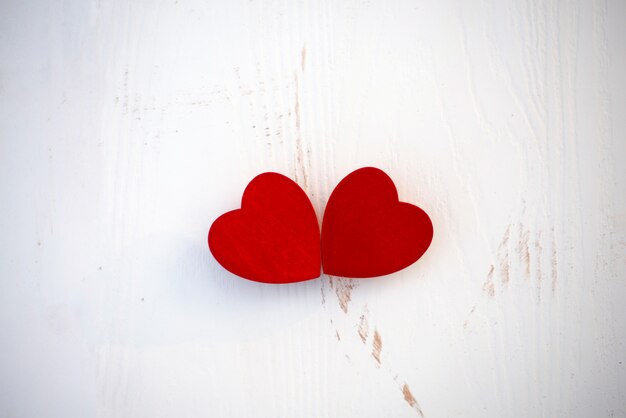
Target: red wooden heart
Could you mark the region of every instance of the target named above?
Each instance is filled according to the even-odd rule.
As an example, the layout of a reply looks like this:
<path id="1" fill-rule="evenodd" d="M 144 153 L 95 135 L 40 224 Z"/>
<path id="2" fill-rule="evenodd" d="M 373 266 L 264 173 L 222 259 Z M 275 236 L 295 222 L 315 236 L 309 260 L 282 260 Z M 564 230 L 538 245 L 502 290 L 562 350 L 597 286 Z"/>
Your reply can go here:
<path id="1" fill-rule="evenodd" d="M 209 247 L 213 255 L 222 266 L 234 274 L 250 280 L 267 283 L 289 283 L 313 279 L 320 276 L 320 234 L 318 222 L 313 206 L 304 192 L 294 181 L 278 173 L 263 173 L 254 178 L 248 185 L 243 193 L 241 209 L 231 211 L 224 214 L 214 221 L 209 231 L 208 240 Z"/>
<path id="2" fill-rule="evenodd" d="M 419 259 L 430 245 L 433 235 L 433 228 L 430 218 L 422 209 L 408 203 L 399 202 L 396 188 L 391 178 L 381 170 L 371 167 L 366 167 L 357 170 L 345 177 L 332 192 L 325 210 L 322 226 L 322 264 L 325 273 L 344 277 L 361 278 L 380 276 L 398 271 L 410 265 Z"/>

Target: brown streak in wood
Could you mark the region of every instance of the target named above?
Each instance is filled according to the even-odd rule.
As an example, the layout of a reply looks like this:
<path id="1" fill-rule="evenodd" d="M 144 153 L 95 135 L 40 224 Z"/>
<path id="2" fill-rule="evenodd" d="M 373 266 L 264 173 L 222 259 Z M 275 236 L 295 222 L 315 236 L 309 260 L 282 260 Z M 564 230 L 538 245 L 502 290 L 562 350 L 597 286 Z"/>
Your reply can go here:
<path id="1" fill-rule="evenodd" d="M 485 282 L 483 285 L 483 291 L 487 293 L 489 297 L 494 297 L 495 295 L 495 285 L 493 280 L 494 266 L 490 264 L 490 268 Z"/>
<path id="2" fill-rule="evenodd" d="M 381 363 L 381 357 L 380 359 L 382 348 L 382 340 L 380 335 L 376 329 L 374 332 L 373 340 L 373 344 L 372 355 L 376 361 L 380 366 Z"/>
<path id="3" fill-rule="evenodd" d="M 530 262 L 529 239 L 529 231 L 524 229 L 523 225 L 520 222 L 519 227 L 519 233 L 520 235 L 518 243 L 518 252 L 520 257 L 520 261 L 523 263 L 525 276 L 528 279 L 530 276 Z"/>
<path id="4" fill-rule="evenodd" d="M 536 233 L 535 242 L 535 249 L 537 261 L 536 271 L 537 281 L 537 287 L 539 302 L 541 299 L 541 285 L 542 280 L 541 261 L 541 257 L 543 250 L 541 243 L 541 233 L 540 231 Z"/>
<path id="5" fill-rule="evenodd" d="M 301 71 L 304 72 L 305 65 L 306 59 L 306 49 L 304 45 L 301 50 Z"/>
<path id="6" fill-rule="evenodd" d="M 508 242 L 510 237 L 510 233 L 511 225 L 509 224 L 505 232 L 502 240 L 498 247 L 498 253 L 499 265 L 502 283 L 505 287 L 507 285 L 510 279 L 510 266 L 509 259 Z"/>
<path id="7" fill-rule="evenodd" d="M 502 277 L 502 284 L 506 286 L 510 280 L 509 264 L 508 253 L 507 256 L 501 261 L 500 266 Z"/>
<path id="8" fill-rule="evenodd" d="M 413 408 L 421 417 L 425 417 L 417 401 L 411 392 L 410 389 L 406 383 L 402 386 L 402 392 L 405 400 L 411 408 Z"/>
<path id="9" fill-rule="evenodd" d="M 347 314 L 348 312 L 348 306 L 351 299 L 351 294 L 353 289 L 355 285 L 352 279 L 338 279 L 336 283 L 335 290 L 340 306 L 343 312 Z M 331 282 L 331 288 L 332 286 L 332 280 Z"/>
<path id="10" fill-rule="evenodd" d="M 295 104 L 294 111 L 295 115 L 296 133 L 296 182 L 298 179 L 298 171 L 301 170 L 303 178 L 302 179 L 303 190 L 308 191 L 308 179 L 307 170 L 304 164 L 304 158 L 303 141 L 301 131 L 300 106 L 299 95 L 299 83 L 298 74 L 294 72 L 295 88 Z"/>
<path id="11" fill-rule="evenodd" d="M 360 318 L 360 321 L 358 329 L 358 334 L 364 344 L 365 344 L 368 336 L 369 331 L 368 326 L 368 321 L 367 317 L 364 313 Z"/>

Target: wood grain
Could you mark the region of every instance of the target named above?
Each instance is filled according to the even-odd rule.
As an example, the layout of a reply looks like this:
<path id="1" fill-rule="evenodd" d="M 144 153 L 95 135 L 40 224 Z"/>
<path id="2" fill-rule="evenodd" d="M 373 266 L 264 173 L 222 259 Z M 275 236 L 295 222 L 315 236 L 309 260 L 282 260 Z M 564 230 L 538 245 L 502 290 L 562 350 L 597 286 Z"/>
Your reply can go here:
<path id="1" fill-rule="evenodd" d="M 626 4 L 622 1 L 298 1 L 28 1 L 0 3 L 0 354 L 0 416 L 5 417 L 549 417 L 626 417 L 626 173 L 623 162 L 626 157 Z M 319 219 L 332 188 L 350 171 L 369 164 L 382 168 L 395 180 L 401 200 L 417 204 L 431 216 L 436 234 L 429 250 L 414 266 L 382 279 L 352 280 L 330 277 L 284 286 L 269 286 L 238 279 L 221 268 L 207 251 L 206 234 L 213 219 L 238 205 L 243 187 L 258 173 L 275 170 L 294 179 L 310 195 Z"/>

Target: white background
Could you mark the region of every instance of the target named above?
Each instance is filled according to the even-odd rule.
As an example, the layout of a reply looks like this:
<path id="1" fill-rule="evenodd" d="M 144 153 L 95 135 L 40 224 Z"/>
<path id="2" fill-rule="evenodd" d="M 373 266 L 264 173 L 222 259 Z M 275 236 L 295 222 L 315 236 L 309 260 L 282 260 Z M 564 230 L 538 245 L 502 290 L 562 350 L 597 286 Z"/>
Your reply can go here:
<path id="1" fill-rule="evenodd" d="M 624 417 L 626 410 L 626 1 L 185 1 L 2 1 L 0 8 L 0 417 Z M 284 286 L 265 285 L 236 278 L 219 266 L 208 251 L 205 237 L 213 219 L 237 206 L 246 183 L 262 171 L 278 171 L 296 180 L 311 197 L 320 218 L 331 189 L 349 172 L 366 164 L 383 168 L 395 180 L 401 198 L 428 211 L 436 228 L 432 246 L 420 261 L 398 274 L 370 280 L 322 279 Z"/>

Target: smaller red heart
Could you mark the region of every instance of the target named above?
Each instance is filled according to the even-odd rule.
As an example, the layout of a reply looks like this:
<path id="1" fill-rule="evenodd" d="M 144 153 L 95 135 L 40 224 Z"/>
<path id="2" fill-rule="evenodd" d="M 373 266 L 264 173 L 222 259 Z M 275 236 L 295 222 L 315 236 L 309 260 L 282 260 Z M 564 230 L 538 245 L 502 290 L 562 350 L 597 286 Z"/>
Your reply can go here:
<path id="1" fill-rule="evenodd" d="M 241 209 L 231 211 L 222 215 L 214 221 L 209 231 L 208 242 L 210 250 L 218 262 L 229 271 L 241 277 L 258 282 L 271 283 L 289 283 L 313 279 L 320 276 L 320 233 L 317 217 L 310 201 L 302 189 L 292 180 L 278 173 L 264 173 L 255 177 L 247 186 L 242 197 Z"/>
<path id="2" fill-rule="evenodd" d="M 355 278 L 364 278 L 386 275 L 400 270 L 412 264 L 422 256 L 430 245 L 433 235 L 433 225 L 427 214 L 421 209 L 411 204 L 399 201 L 397 191 L 391 178 L 381 170 L 373 167 L 364 167 L 351 173 L 342 180 L 332 192 L 325 210 L 322 226 L 322 262 L 324 272 L 330 275 Z"/>

